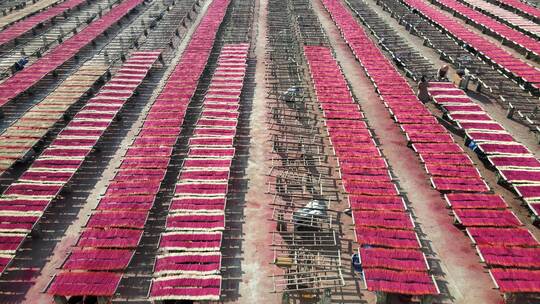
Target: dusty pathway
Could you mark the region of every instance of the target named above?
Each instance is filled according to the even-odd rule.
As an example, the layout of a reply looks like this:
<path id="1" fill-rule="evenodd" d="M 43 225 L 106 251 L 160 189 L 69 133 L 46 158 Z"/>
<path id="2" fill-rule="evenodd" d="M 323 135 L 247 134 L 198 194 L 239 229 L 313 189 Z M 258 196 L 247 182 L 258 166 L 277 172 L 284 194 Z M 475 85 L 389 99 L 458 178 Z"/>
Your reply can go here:
<path id="1" fill-rule="evenodd" d="M 467 236 L 453 225 L 453 220 L 440 194 L 432 188 L 417 156 L 406 144 L 406 139 L 376 94 L 372 85 L 319 0 L 314 0 L 313 7 L 328 36 L 337 58 L 380 144 L 381 149 L 408 200 L 408 204 L 422 232 L 421 238 L 430 264 L 443 294 L 436 303 L 498 303 L 501 297 L 482 265 Z M 233 257 L 239 266 L 232 272 L 230 279 L 237 282 L 234 288 L 234 296 L 223 298 L 224 303 L 281 303 L 281 293 L 273 293 L 272 275 L 281 271 L 272 264 L 271 234 L 275 229 L 269 204 L 273 197 L 267 193 L 267 174 L 270 168 L 271 145 L 266 123 L 268 114 L 265 62 L 268 0 L 255 0 L 255 17 L 253 21 L 254 69 L 254 89 L 249 108 L 249 126 L 246 136 L 244 177 L 247 187 L 241 207 L 232 210 L 239 213 L 240 223 L 239 250 Z M 85 166 L 98 168 L 102 176 L 91 176 L 84 170 L 74 182 L 73 191 L 58 200 L 43 221 L 43 236 L 25 244 L 17 263 L 22 269 L 7 274 L 0 283 L 20 292 L 12 299 L 0 296 L 0 303 L 52 303 L 50 296 L 42 292 L 77 240 L 81 230 L 116 170 L 126 149 L 136 136 L 151 105 L 150 99 L 142 100 L 125 114 L 131 116 L 121 125 L 117 125 L 105 142 L 115 144 L 103 149 L 103 154 L 93 156 Z M 344 236 L 342 246 L 344 270 L 347 286 L 333 296 L 332 303 L 375 303 L 374 294 L 366 291 L 349 269 L 351 248 L 355 248 L 351 218 L 343 216 Z M 494 100 L 472 94 L 473 99 L 480 104 L 519 141 L 539 157 L 540 149 L 537 140 L 525 126 L 506 118 L 505 112 Z M 503 195 L 513 210 L 536 236 L 540 238 L 540 231 L 531 225 L 526 211 L 513 193 L 496 184 L 495 173 L 487 169 L 472 151 L 465 149 L 476 164 L 484 178 L 497 193 Z M 423 46 L 421 38 L 411 35 L 373 0 L 365 0 L 385 21 L 399 31 L 402 37 L 437 67 L 444 64 L 435 50 Z M 204 1 L 202 8 L 176 51 L 176 56 L 165 72 L 166 76 L 178 60 L 211 1 Z M 463 146 L 463 138 L 454 135 L 456 141 Z M 432 113 L 440 116 L 440 112 L 431 105 Z M 33 285 L 24 285 L 23 280 L 29 280 Z"/>
<path id="2" fill-rule="evenodd" d="M 269 145 L 266 121 L 266 92 L 265 69 L 266 28 L 267 0 L 259 0 L 256 6 L 256 16 L 254 20 L 254 25 L 257 29 L 255 49 L 256 62 L 255 79 L 256 84 L 253 101 L 250 125 L 250 137 L 249 158 L 246 173 L 248 184 L 244 214 L 245 222 L 243 226 L 244 234 L 242 244 L 242 280 L 239 286 L 239 296 L 238 303 L 281 303 L 280 295 L 271 293 L 273 287 L 271 277 L 275 266 L 271 265 L 273 256 L 269 246 L 271 242 L 271 236 L 270 232 L 275 230 L 273 222 L 269 221 L 271 217 L 271 208 L 267 205 L 273 198 L 266 194 L 266 175 L 270 169 L 269 158 L 271 149 Z"/>

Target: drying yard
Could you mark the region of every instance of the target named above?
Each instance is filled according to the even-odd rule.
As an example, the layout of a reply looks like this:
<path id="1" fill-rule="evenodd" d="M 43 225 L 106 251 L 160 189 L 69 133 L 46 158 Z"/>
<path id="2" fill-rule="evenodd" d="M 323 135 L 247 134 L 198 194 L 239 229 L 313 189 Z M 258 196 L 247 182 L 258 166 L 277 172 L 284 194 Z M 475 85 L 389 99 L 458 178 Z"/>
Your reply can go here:
<path id="1" fill-rule="evenodd" d="M 309 303 L 540 304 L 540 0 L 0 0 L 0 303 L 79 304 L 88 303 Z"/>

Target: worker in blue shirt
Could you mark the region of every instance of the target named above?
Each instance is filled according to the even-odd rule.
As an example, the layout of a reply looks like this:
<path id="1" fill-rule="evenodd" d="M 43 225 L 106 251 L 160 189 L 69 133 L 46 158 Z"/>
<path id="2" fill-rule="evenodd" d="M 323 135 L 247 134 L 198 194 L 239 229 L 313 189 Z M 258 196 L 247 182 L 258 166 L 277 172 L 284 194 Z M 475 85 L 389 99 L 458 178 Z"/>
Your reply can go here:
<path id="1" fill-rule="evenodd" d="M 24 67 L 29 61 L 28 57 L 25 56 L 18 60 L 15 65 L 17 71 L 19 71 L 23 69 Z"/>

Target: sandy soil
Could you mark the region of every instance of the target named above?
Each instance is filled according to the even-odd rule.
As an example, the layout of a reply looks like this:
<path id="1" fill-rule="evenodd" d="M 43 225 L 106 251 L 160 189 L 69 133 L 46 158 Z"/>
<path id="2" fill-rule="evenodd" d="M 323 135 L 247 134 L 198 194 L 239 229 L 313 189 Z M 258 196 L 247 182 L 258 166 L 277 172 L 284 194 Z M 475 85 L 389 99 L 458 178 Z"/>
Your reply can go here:
<path id="1" fill-rule="evenodd" d="M 315 0 L 312 5 L 327 34 L 345 75 L 352 87 L 394 176 L 406 198 L 414 218 L 431 267 L 442 293 L 436 303 L 498 303 L 501 298 L 466 235 L 453 225 L 453 220 L 439 192 L 433 189 L 418 157 L 408 146 L 405 137 L 376 94 L 372 85 L 319 0 Z M 281 293 L 273 293 L 272 275 L 281 271 L 272 264 L 271 233 L 276 230 L 272 220 L 271 195 L 266 193 L 272 153 L 267 123 L 268 114 L 265 52 L 266 48 L 267 0 L 256 0 L 251 59 L 252 75 L 250 93 L 245 95 L 242 118 L 246 123 L 241 128 L 237 179 L 233 178 L 233 189 L 237 189 L 228 202 L 228 220 L 234 218 L 232 238 L 223 241 L 231 246 L 224 249 L 224 258 L 231 261 L 224 262 L 224 296 L 221 302 L 234 303 L 281 303 Z M 109 134 L 109 141 L 115 145 L 104 149 L 102 156 L 95 155 L 86 166 L 98 168 L 102 175 L 90 177 L 94 184 L 85 184 L 85 172 L 74 181 L 73 191 L 65 194 L 45 216 L 41 224 L 44 234 L 26 243 L 15 264 L 19 269 L 8 271 L 0 281 L 0 289 L 15 290 L 11 295 L 0 295 L 0 303 L 51 303 L 52 299 L 43 292 L 76 241 L 81 230 L 121 161 L 121 157 L 141 126 L 152 102 L 147 99 L 129 112 L 131 125 L 117 126 L 118 133 Z M 351 217 L 341 216 L 343 268 L 346 286 L 332 296 L 332 303 L 375 303 L 375 295 L 367 290 L 350 268 L 350 256 L 356 248 Z M 538 141 L 528 128 L 507 118 L 504 110 L 493 100 L 481 95 L 471 94 L 474 100 L 539 158 L 540 152 Z M 536 236 L 540 237 L 539 229 L 531 225 L 527 212 L 516 195 L 498 184 L 496 174 L 486 167 L 471 150 L 465 149 L 477 166 L 482 175 L 495 192 L 503 195 L 514 212 Z M 422 45 L 422 39 L 407 32 L 372 0 L 365 1 L 387 22 L 400 32 L 407 42 L 418 50 L 437 67 L 445 64 L 434 50 Z M 174 61 L 178 61 L 186 44 L 210 3 L 206 0 L 194 23 L 177 49 Z M 346 196 L 341 192 L 339 212 L 346 208 Z M 441 112 L 430 104 L 430 110 L 440 118 Z M 463 138 L 454 134 L 456 142 L 463 144 Z M 515 51 L 504 47 L 520 58 L 524 58 Z M 486 37 L 489 41 L 499 42 L 494 37 Z M 330 159 L 329 165 L 336 167 L 336 162 Z M 172 63 L 165 74 L 171 71 Z M 481 32 L 467 25 L 476 32 Z M 119 133 L 122 137 L 114 138 Z"/>
<path id="2" fill-rule="evenodd" d="M 491 303 L 499 300 L 499 293 L 492 289 L 493 285 L 489 277 L 485 272 L 469 240 L 461 231 L 454 227 L 443 200 L 439 193 L 432 188 L 419 160 L 413 151 L 407 147 L 405 138 L 401 131 L 389 116 L 388 112 L 374 91 L 373 87 L 364 74 L 363 70 L 339 34 L 338 30 L 327 14 L 318 0 L 315 5 L 321 21 L 328 34 L 332 44 L 346 76 L 352 84 L 353 93 L 357 96 L 369 122 L 379 140 L 381 148 L 388 161 L 393 173 L 397 178 L 402 189 L 409 201 L 416 220 L 424 234 L 425 242 L 431 250 L 431 258 L 434 265 L 434 269 L 441 281 L 441 291 L 445 293 L 446 300 L 458 303 Z"/>
<path id="3" fill-rule="evenodd" d="M 273 289 L 271 276 L 278 268 L 272 265 L 273 253 L 270 248 L 271 240 L 271 232 L 275 230 L 275 225 L 270 220 L 272 210 L 268 204 L 272 201 L 272 197 L 265 193 L 266 185 L 266 174 L 270 168 L 270 159 L 271 147 L 269 143 L 266 122 L 266 92 L 265 69 L 266 26 L 267 0 L 259 0 L 256 10 L 257 15 L 254 20 L 257 33 L 254 53 L 256 61 L 255 79 L 256 83 L 250 121 L 250 131 L 249 158 L 246 173 L 248 181 L 244 214 L 245 220 L 243 227 L 244 234 L 242 241 L 242 280 L 239 285 L 239 297 L 236 303 L 279 303 L 281 295 L 270 293 Z"/>

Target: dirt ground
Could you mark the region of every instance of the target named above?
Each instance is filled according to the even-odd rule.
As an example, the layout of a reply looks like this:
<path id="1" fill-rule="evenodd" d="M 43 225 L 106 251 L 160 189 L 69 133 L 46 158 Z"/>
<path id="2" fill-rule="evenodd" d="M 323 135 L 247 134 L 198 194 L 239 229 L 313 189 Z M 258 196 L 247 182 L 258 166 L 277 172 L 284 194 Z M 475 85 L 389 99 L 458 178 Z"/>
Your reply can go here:
<path id="1" fill-rule="evenodd" d="M 272 200 L 271 196 L 265 193 L 267 186 L 266 174 L 270 171 L 270 158 L 271 148 L 266 126 L 267 116 L 266 98 L 267 94 L 265 76 L 266 69 L 265 62 L 267 0 L 258 0 L 256 7 L 255 25 L 257 32 L 255 47 L 255 56 L 256 62 L 255 79 L 256 83 L 250 122 L 250 144 L 248 165 L 246 171 L 246 177 L 248 181 L 244 214 L 245 222 L 243 226 L 244 234 L 242 242 L 242 278 L 239 288 L 239 298 L 233 302 L 242 303 L 280 303 L 281 294 L 273 293 L 273 285 L 271 276 L 277 269 L 271 263 L 273 259 L 273 253 L 270 248 L 271 240 L 271 232 L 275 230 L 275 223 L 270 221 L 272 209 L 269 204 Z"/>
<path id="2" fill-rule="evenodd" d="M 433 189 L 418 157 L 407 145 L 407 140 L 375 92 L 372 85 L 320 1 L 314 0 L 312 5 L 333 47 L 344 74 L 348 80 L 387 161 L 419 229 L 421 241 L 425 248 L 429 263 L 442 294 L 436 299 L 436 303 L 498 303 L 502 299 L 466 234 L 453 225 L 453 220 L 440 193 Z M 272 264 L 272 232 L 276 230 L 270 205 L 273 197 L 267 193 L 268 181 L 267 174 L 271 167 L 271 145 L 267 122 L 268 114 L 265 52 L 266 46 L 267 11 L 268 0 L 255 0 L 255 16 L 253 24 L 253 73 L 254 79 L 252 96 L 245 99 L 249 104 L 249 122 L 245 129 L 246 144 L 243 156 L 247 162 L 243 174 L 243 198 L 237 209 L 231 207 L 238 216 L 239 246 L 230 258 L 239 260 L 238 265 L 226 279 L 237 283 L 227 283 L 234 291 L 221 302 L 246 304 L 261 303 L 282 303 L 282 293 L 273 291 L 272 275 L 280 272 L 279 268 Z M 57 230 L 53 238 L 34 242 L 19 261 L 24 267 L 18 272 L 10 274 L 0 282 L 0 286 L 15 286 L 28 276 L 34 285 L 28 286 L 17 285 L 20 292 L 16 297 L 0 297 L 0 303 L 52 303 L 52 299 L 43 291 L 75 242 L 78 235 L 119 164 L 124 151 L 136 135 L 150 106 L 150 102 L 141 108 L 117 150 L 106 163 L 102 164 L 104 172 L 96 186 L 88 194 L 87 204 L 65 211 L 70 213 L 62 227 L 50 226 Z M 356 247 L 354 243 L 353 225 L 350 217 L 343 216 L 342 221 L 342 249 L 346 284 L 341 293 L 332 298 L 332 303 L 376 303 L 375 294 L 366 290 L 350 268 L 350 256 Z M 526 127 L 507 118 L 505 112 L 496 102 L 485 96 L 470 94 L 474 101 L 483 106 L 486 111 L 538 157 L 540 153 L 538 141 Z M 473 152 L 465 149 L 486 181 L 495 192 L 502 195 L 516 214 L 535 235 L 540 239 L 540 230 L 531 224 L 528 213 L 514 193 L 497 184 L 497 178 L 494 172 L 487 168 Z M 435 51 L 422 45 L 422 40 L 410 34 L 376 4 L 374 0 L 365 1 L 387 22 L 400 32 L 407 42 L 438 67 L 444 64 Z M 211 1 L 205 1 L 194 24 L 199 22 Z M 429 106 L 433 113 L 440 118 L 441 114 L 435 107 Z M 31 250 L 36 250 L 35 258 L 41 263 L 33 263 Z M 463 138 L 454 134 L 456 142 L 463 144 Z M 190 37 L 196 27 L 192 26 L 186 37 Z M 180 58 L 181 51 L 177 51 L 176 61 Z M 178 48 L 183 49 L 188 38 Z M 450 70 L 451 77 L 456 71 Z M 498 41 L 490 36 L 490 41 Z"/>

